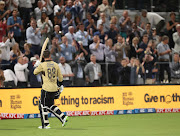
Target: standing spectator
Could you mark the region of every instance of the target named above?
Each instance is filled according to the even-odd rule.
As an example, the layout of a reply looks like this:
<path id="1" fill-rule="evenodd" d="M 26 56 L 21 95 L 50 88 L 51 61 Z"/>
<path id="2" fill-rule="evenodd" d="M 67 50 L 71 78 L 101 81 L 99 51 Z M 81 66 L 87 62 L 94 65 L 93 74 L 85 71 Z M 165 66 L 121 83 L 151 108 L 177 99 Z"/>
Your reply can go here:
<path id="1" fill-rule="evenodd" d="M 8 65 L 10 65 L 10 48 L 14 46 L 15 42 L 14 38 L 13 37 L 13 32 L 12 34 L 8 33 L 8 36 L 4 35 L 2 39 L 2 42 L 0 43 L 1 57 L 1 64 Z M 2 66 L 2 68 L 3 70 L 7 68 L 9 66 Z"/>
<path id="2" fill-rule="evenodd" d="M 157 34 L 161 34 L 160 33 L 163 28 L 165 24 L 165 19 L 158 14 L 154 12 L 148 12 L 145 10 L 142 11 L 142 16 L 145 17 L 147 17 L 148 20 L 151 25 L 151 27 L 156 27 L 157 33 Z"/>
<path id="3" fill-rule="evenodd" d="M 64 0 L 56 0 L 57 5 L 54 6 L 54 16 L 57 16 L 58 20 L 61 22 L 65 12 L 65 6 L 63 6 Z"/>
<path id="4" fill-rule="evenodd" d="M 0 42 L 2 42 L 2 38 L 5 34 L 6 36 L 6 31 L 7 27 L 6 20 L 2 21 L 2 19 L 0 19 Z"/>
<path id="5" fill-rule="evenodd" d="M 145 28 L 145 32 L 144 30 L 143 35 L 146 35 L 144 34 L 148 35 L 148 39 L 151 40 L 152 40 L 153 36 L 151 28 L 151 24 L 149 23 L 147 23 Z"/>
<path id="6" fill-rule="evenodd" d="M 77 50 L 75 46 L 76 46 L 75 42 L 71 43 L 73 44 L 68 44 L 68 41 L 66 36 L 63 36 L 62 39 L 62 44 L 60 45 L 61 49 L 62 56 L 65 57 L 67 63 L 70 63 L 73 59 L 73 53 L 76 53 Z"/>
<path id="7" fill-rule="evenodd" d="M 53 18 L 53 8 L 52 10 L 53 6 L 54 6 L 52 1 L 50 0 L 42 0 L 43 8 L 44 6 L 47 10 L 47 14 L 51 21 Z"/>
<path id="8" fill-rule="evenodd" d="M 14 8 L 18 8 L 19 4 L 19 0 L 6 0 L 6 4 L 7 10 L 13 11 Z"/>
<path id="9" fill-rule="evenodd" d="M 76 56 L 74 61 L 70 64 L 73 70 L 74 76 L 73 81 L 73 85 L 78 86 L 85 86 L 86 82 L 85 84 L 85 75 L 84 70 L 85 66 L 87 63 L 84 57 L 84 53 L 79 53 L 81 54 L 77 54 L 77 56 Z"/>
<path id="10" fill-rule="evenodd" d="M 180 61 L 179 54 L 178 53 L 174 53 L 173 58 L 173 62 L 170 63 L 171 75 L 171 83 L 174 84 L 179 84 L 180 82 Z"/>
<path id="11" fill-rule="evenodd" d="M 61 83 L 65 86 L 71 86 L 72 84 L 72 80 L 69 78 L 74 77 L 74 73 L 73 75 L 70 65 L 66 63 L 66 59 L 64 57 L 60 57 L 60 63 L 58 64 L 61 71 L 63 78 L 63 82 Z"/>
<path id="12" fill-rule="evenodd" d="M 11 12 L 10 10 L 5 10 L 5 2 L 4 1 L 0 1 L 0 20 L 3 20 L 4 21 L 5 19 L 6 21 L 9 16 Z"/>
<path id="13" fill-rule="evenodd" d="M 17 86 L 20 88 L 26 88 L 27 86 L 27 82 L 25 70 L 27 69 L 28 65 L 28 63 L 24 63 L 23 61 L 23 57 L 22 56 L 18 58 L 18 63 L 14 66 L 14 70 L 17 78 L 18 80 Z"/>
<path id="14" fill-rule="evenodd" d="M 105 39 L 104 41 L 105 37 L 105 34 L 103 26 L 103 24 L 100 24 L 98 29 L 99 30 L 94 33 L 94 36 L 97 35 L 98 35 L 101 41 L 101 43 L 105 44 Z"/>
<path id="15" fill-rule="evenodd" d="M 170 55 L 171 51 L 168 44 L 169 40 L 168 36 L 164 36 L 162 37 L 162 41 L 157 47 L 157 49 L 159 57 L 158 60 L 159 58 L 159 62 L 161 62 L 164 64 L 160 64 L 160 71 L 159 75 L 160 79 L 160 82 L 164 82 L 164 70 L 165 72 L 165 69 L 168 74 L 168 81 L 166 82 L 170 83 L 171 81 L 171 73 L 169 65 L 170 58 L 169 53 Z"/>
<path id="16" fill-rule="evenodd" d="M 28 26 L 29 21 L 30 23 L 30 15 L 32 7 L 32 1 L 30 0 L 19 0 L 19 8 L 20 16 L 22 20 L 23 24 L 23 28 L 25 28 L 25 30 Z"/>
<path id="17" fill-rule="evenodd" d="M 102 24 L 103 26 L 104 31 L 107 32 L 109 29 L 109 21 L 106 17 L 106 14 L 105 13 L 101 13 L 100 16 L 100 18 L 97 22 L 97 28 L 99 28 L 99 25 Z"/>
<path id="18" fill-rule="evenodd" d="M 139 28 L 145 29 L 145 25 L 143 21 L 142 23 L 141 16 L 137 15 L 136 15 L 134 19 L 134 23 L 138 26 L 136 27 L 141 27 Z"/>
<path id="19" fill-rule="evenodd" d="M 171 12 L 170 15 L 171 20 L 167 23 L 166 29 L 168 30 L 169 44 L 169 45 L 171 49 L 174 48 L 174 44 L 175 44 L 173 40 L 173 37 L 172 36 L 174 32 L 175 34 L 176 30 L 176 24 L 177 26 L 178 22 L 176 22 L 175 18 L 176 20 L 176 14 L 173 12 Z"/>
<path id="20" fill-rule="evenodd" d="M 90 57 L 91 62 L 90 62 L 86 65 L 84 69 L 86 77 L 86 82 L 89 83 L 89 86 L 100 86 L 101 82 L 100 84 L 100 79 L 102 75 L 101 66 L 100 64 L 96 63 L 96 56 L 92 54 Z"/>
<path id="21" fill-rule="evenodd" d="M 93 18 L 96 23 L 98 19 L 98 13 L 99 11 L 96 6 L 97 6 L 97 0 L 91 0 L 89 4 L 88 11 L 92 16 L 92 20 Z"/>
<path id="22" fill-rule="evenodd" d="M 144 78 L 145 70 L 143 64 L 142 66 L 139 59 L 137 59 L 135 60 L 136 70 L 136 75 L 137 79 L 136 80 L 136 84 L 144 84 Z"/>
<path id="23" fill-rule="evenodd" d="M 76 38 L 76 34 L 74 32 L 74 27 L 73 26 L 69 26 L 68 31 L 69 29 L 68 33 L 65 34 L 65 36 L 66 36 L 68 40 L 68 44 L 72 44 L 73 42 Z"/>
<path id="24" fill-rule="evenodd" d="M 76 30 L 76 27 L 74 19 L 73 20 L 71 12 L 66 12 L 65 15 L 66 15 L 64 19 L 62 21 L 62 29 L 64 36 L 68 31 L 68 27 L 71 26 L 73 26 Z"/>
<path id="25" fill-rule="evenodd" d="M 132 43 L 130 47 L 130 51 L 129 58 L 136 57 L 134 58 L 138 58 L 138 53 L 137 53 L 139 41 L 139 38 L 138 37 L 134 37 L 132 41 Z"/>
<path id="26" fill-rule="evenodd" d="M 113 44 L 117 43 L 117 39 L 118 33 L 117 29 L 115 28 L 115 24 L 111 23 L 110 24 L 110 29 L 105 33 L 109 36 L 107 37 L 113 40 Z"/>
<path id="27" fill-rule="evenodd" d="M 30 58 L 34 56 L 34 55 L 30 49 L 31 47 L 31 45 L 27 43 L 25 43 L 24 46 L 23 55 L 29 59 L 30 61 Z"/>
<path id="28" fill-rule="evenodd" d="M 124 37 L 126 40 L 127 36 L 129 36 L 129 35 L 132 30 L 131 28 L 132 24 L 131 20 L 128 14 L 128 12 L 126 9 L 123 13 L 123 15 L 119 20 L 120 25 L 121 29 L 120 33 L 122 37 Z"/>
<path id="29" fill-rule="evenodd" d="M 18 15 L 18 10 L 17 9 L 13 9 L 12 14 L 13 15 L 9 17 L 7 21 L 7 27 L 8 31 L 9 31 L 14 33 L 14 38 L 17 43 L 20 43 L 21 39 L 21 32 L 23 28 L 22 22 L 20 17 L 16 16 Z"/>
<path id="30" fill-rule="evenodd" d="M 94 30 L 93 31 L 94 33 L 97 29 L 97 28 L 95 23 L 93 18 L 92 20 L 92 17 L 90 13 L 87 13 L 86 17 L 88 18 L 84 21 L 85 30 L 88 31 L 90 29 Z"/>
<path id="31" fill-rule="evenodd" d="M 152 39 L 155 43 L 156 47 L 160 42 L 160 38 L 158 34 L 157 36 L 157 33 L 156 28 L 152 28 L 152 37 L 153 35 Z"/>
<path id="32" fill-rule="evenodd" d="M 37 3 L 38 8 L 37 6 L 34 10 L 36 20 L 37 22 L 40 18 L 41 20 L 41 18 L 42 14 L 41 16 L 42 12 L 47 12 L 47 10 L 44 6 L 43 8 L 42 1 L 39 0 Z"/>
<path id="33" fill-rule="evenodd" d="M 61 43 L 62 42 L 61 38 L 61 34 L 62 32 L 60 30 L 60 26 L 59 25 L 55 25 L 54 28 L 54 36 L 58 38 L 58 42 Z"/>
<path id="34" fill-rule="evenodd" d="M 130 78 L 131 68 L 127 66 L 127 61 L 125 58 L 121 60 L 121 66 L 122 67 L 118 68 L 119 79 L 118 84 L 121 85 L 121 84 L 128 85 L 130 84 Z"/>
<path id="35" fill-rule="evenodd" d="M 179 53 L 180 51 L 180 25 L 179 23 L 176 27 L 177 33 L 176 31 L 173 35 L 174 44 L 175 42 L 174 50 Z"/>
<path id="36" fill-rule="evenodd" d="M 2 69 L 0 69 L 0 88 L 4 87 L 4 83 L 3 83 L 5 79 L 4 74 Z"/>
<path id="37" fill-rule="evenodd" d="M 136 67 L 135 63 L 136 65 L 135 61 L 136 63 L 136 59 L 137 58 L 133 57 L 130 59 L 130 63 L 129 67 L 131 68 L 130 79 L 130 83 L 131 85 L 135 85 L 137 80 L 136 71 Z"/>
<path id="38" fill-rule="evenodd" d="M 57 63 L 59 62 L 59 59 L 61 55 L 61 48 L 59 44 L 58 39 L 57 37 L 53 37 L 52 42 L 52 43 L 49 47 L 49 48 L 51 55 L 52 60 Z"/>
<path id="39" fill-rule="evenodd" d="M 12 70 L 8 69 L 7 69 L 3 71 L 4 73 L 5 81 L 4 79 L 4 84 L 5 88 L 16 88 L 17 84 L 17 78 Z"/>
<path id="40" fill-rule="evenodd" d="M 111 23 L 115 25 L 115 30 L 119 32 L 119 29 L 118 20 L 117 16 L 112 16 L 110 22 Z"/>
<path id="41" fill-rule="evenodd" d="M 132 44 L 132 40 L 135 36 L 136 37 L 140 38 L 141 36 L 141 34 L 136 24 L 134 23 L 132 23 L 132 31 L 129 35 L 130 39 L 130 44 Z"/>
<path id="42" fill-rule="evenodd" d="M 39 56 L 41 48 L 40 46 L 41 40 L 41 33 L 40 28 L 37 28 L 36 25 L 36 20 L 32 19 L 34 20 L 31 20 L 30 25 L 32 25 L 28 28 L 27 28 L 26 32 L 27 42 L 28 43 L 32 45 L 31 50 L 33 54 L 38 54 Z"/>
<path id="43" fill-rule="evenodd" d="M 128 39 L 130 38 L 127 38 L 127 43 L 125 40 L 122 36 L 118 36 L 118 38 L 117 42 L 114 46 L 115 50 L 117 54 L 116 59 L 116 61 L 120 63 L 122 59 L 128 57 L 129 55 L 130 45 L 128 43 Z"/>

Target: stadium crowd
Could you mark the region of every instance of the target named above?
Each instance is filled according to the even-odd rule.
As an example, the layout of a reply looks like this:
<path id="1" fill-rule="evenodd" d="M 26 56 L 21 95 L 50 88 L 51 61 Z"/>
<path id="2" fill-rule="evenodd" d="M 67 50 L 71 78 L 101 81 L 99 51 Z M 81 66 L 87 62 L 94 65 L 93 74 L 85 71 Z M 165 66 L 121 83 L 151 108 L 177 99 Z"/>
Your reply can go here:
<path id="1" fill-rule="evenodd" d="M 124 9 L 122 16 L 116 15 L 115 10 L 116 0 L 111 3 L 106 0 L 102 0 L 102 3 L 98 5 L 96 0 L 12 0 L 0 1 L 0 70 L 0 87 L 16 88 L 31 87 L 41 87 L 41 75 L 35 76 L 33 73 L 44 42 L 47 36 L 50 40 L 47 47 L 51 53 L 52 60 L 58 63 L 64 78 L 63 79 L 64 86 L 90 86 L 113 85 L 125 85 L 165 83 L 171 83 L 175 84 L 180 83 L 180 60 L 179 56 L 180 50 L 180 23 L 176 19 L 176 14 L 173 12 L 170 13 L 170 19 L 167 23 L 164 18 L 155 12 L 148 12 L 144 9 L 132 19 L 129 15 L 128 11 Z"/>

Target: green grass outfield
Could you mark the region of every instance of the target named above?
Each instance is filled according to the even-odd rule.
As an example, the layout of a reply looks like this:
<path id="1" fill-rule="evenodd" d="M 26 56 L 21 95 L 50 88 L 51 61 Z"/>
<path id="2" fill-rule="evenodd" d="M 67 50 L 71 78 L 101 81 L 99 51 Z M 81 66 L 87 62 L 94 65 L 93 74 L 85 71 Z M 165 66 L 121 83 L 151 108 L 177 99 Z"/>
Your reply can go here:
<path id="1" fill-rule="evenodd" d="M 50 118 L 51 129 L 41 130 L 37 128 L 40 124 L 40 119 L 24 119 L 4 120 L 0 120 L 0 136 L 180 136 L 180 113 L 163 113 L 161 114 L 142 114 L 130 115 L 96 116 L 92 116 L 70 117 L 68 123 L 66 127 L 62 128 L 61 124 L 57 118 Z"/>

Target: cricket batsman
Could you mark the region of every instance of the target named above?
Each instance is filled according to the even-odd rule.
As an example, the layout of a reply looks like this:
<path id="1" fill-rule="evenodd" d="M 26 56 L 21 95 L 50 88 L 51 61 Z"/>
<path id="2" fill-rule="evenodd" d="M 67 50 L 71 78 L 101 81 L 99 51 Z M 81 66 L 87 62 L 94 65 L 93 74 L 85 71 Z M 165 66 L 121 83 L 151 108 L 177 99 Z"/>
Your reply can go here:
<path id="1" fill-rule="evenodd" d="M 64 127 L 65 126 L 67 121 L 68 121 L 68 116 L 66 116 L 62 113 L 58 107 L 54 105 L 54 99 L 57 99 L 62 91 L 64 89 L 59 89 L 57 84 L 63 80 L 63 76 L 62 75 L 59 67 L 58 64 L 51 60 L 50 50 L 46 50 L 43 52 L 44 62 L 42 63 L 36 64 L 37 67 L 35 68 L 34 73 L 36 75 L 41 73 L 42 74 L 43 86 L 42 84 L 41 96 L 39 104 L 39 108 L 40 112 L 42 126 L 37 127 L 40 129 L 49 129 L 50 127 L 49 121 L 48 118 L 48 112 L 50 112 L 54 114 L 62 123 L 62 127 Z"/>

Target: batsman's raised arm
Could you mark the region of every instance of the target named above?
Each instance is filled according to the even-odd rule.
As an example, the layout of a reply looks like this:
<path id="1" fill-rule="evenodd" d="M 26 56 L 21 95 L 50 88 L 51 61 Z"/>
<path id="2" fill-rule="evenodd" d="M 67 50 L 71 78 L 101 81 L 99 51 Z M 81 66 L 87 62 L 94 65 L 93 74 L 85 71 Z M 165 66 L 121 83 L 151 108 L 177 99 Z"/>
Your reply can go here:
<path id="1" fill-rule="evenodd" d="M 37 75 L 43 71 L 42 66 L 40 64 L 39 66 L 35 68 L 34 73 L 34 75 Z"/>

